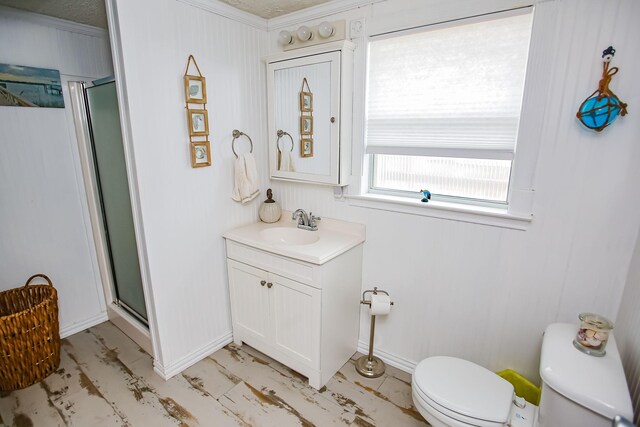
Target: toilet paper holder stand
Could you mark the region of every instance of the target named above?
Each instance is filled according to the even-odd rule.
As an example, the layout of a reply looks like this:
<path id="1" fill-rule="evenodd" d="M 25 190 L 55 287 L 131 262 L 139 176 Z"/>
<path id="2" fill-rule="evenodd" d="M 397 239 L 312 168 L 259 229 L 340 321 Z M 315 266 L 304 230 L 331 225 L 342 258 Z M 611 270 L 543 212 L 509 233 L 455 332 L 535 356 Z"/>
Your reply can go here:
<path id="1" fill-rule="evenodd" d="M 385 365 L 383 361 L 377 357 L 373 355 L 373 351 L 375 328 L 375 322 L 376 316 L 371 314 L 370 338 L 369 343 L 369 350 L 368 355 L 363 356 L 356 360 L 355 365 L 356 371 L 361 375 L 368 378 L 377 378 L 384 374 L 385 370 Z M 371 306 L 371 300 L 366 300 L 366 294 L 369 293 L 376 295 L 380 293 L 389 296 L 389 293 L 374 287 L 374 290 L 365 290 L 362 295 L 362 299 L 359 303 Z M 395 305 L 392 300 L 389 305 Z"/>

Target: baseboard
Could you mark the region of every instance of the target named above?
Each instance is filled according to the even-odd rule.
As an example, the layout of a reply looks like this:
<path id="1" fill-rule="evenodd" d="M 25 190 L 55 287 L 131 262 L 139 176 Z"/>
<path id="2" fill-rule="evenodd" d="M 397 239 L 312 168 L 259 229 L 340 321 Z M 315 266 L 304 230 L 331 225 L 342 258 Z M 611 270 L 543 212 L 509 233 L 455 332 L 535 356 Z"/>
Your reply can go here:
<path id="1" fill-rule="evenodd" d="M 66 326 L 60 328 L 60 335 L 62 339 L 66 337 L 82 331 L 96 325 L 104 322 L 108 320 L 107 312 L 105 311 L 98 314 L 83 321 Z"/>
<path id="2" fill-rule="evenodd" d="M 159 376 L 165 380 L 168 380 L 216 351 L 222 348 L 233 341 L 232 331 L 228 331 L 224 335 L 200 348 L 192 352 L 175 362 L 166 367 L 154 359 L 154 370 Z"/>
<path id="3" fill-rule="evenodd" d="M 417 363 L 385 351 L 376 349 L 374 346 L 374 350 L 373 354 L 378 357 L 384 362 L 389 365 L 411 374 L 414 372 Z M 358 352 L 365 354 L 368 354 L 369 348 L 368 343 L 363 341 L 358 341 Z"/>

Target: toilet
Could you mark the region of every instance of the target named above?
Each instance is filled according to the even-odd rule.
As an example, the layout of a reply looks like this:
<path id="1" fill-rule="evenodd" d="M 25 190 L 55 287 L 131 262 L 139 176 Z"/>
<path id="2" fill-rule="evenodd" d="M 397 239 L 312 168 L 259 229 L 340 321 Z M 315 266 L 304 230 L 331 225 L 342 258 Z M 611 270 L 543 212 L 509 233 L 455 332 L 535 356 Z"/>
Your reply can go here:
<path id="1" fill-rule="evenodd" d="M 612 333 L 609 338 L 605 357 L 596 357 L 585 354 L 576 349 L 572 343 L 578 327 L 572 324 L 557 323 L 548 326 L 544 335 L 541 353 L 540 374 L 543 382 L 539 406 L 534 405 L 515 395 L 513 385 L 486 368 L 462 359 L 443 356 L 430 357 L 421 361 L 417 366 L 412 377 L 412 393 L 414 404 L 421 415 L 434 427 L 497 427 L 501 426 L 522 427 L 611 427 L 613 419 L 617 414 L 632 420 L 633 414 L 631 401 L 618 350 Z"/>

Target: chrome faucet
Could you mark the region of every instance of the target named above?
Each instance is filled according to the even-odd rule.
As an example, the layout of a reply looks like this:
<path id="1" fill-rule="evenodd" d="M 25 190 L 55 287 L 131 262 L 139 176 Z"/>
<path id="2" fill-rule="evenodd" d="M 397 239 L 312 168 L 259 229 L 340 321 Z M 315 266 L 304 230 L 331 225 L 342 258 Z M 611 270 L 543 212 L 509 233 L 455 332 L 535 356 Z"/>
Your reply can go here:
<path id="1" fill-rule="evenodd" d="M 309 225 L 309 218 L 306 212 L 302 209 L 297 209 L 292 215 L 292 220 L 294 220 L 298 217 L 298 226 L 302 225 L 307 226 Z"/>
<path id="2" fill-rule="evenodd" d="M 316 231 L 318 228 L 316 221 L 321 220 L 321 218 L 314 216 L 311 211 L 308 215 L 303 209 L 297 209 L 292 215 L 292 220 L 298 219 L 298 223 L 297 227 L 306 230 L 312 231 Z"/>

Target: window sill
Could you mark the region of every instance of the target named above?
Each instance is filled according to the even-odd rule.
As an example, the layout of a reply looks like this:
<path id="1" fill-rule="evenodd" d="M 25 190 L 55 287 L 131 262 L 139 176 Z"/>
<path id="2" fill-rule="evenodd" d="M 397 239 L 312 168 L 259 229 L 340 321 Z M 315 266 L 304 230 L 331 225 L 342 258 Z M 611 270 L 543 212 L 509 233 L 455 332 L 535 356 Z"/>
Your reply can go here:
<path id="1" fill-rule="evenodd" d="M 387 195 L 366 194 L 364 195 L 345 195 L 350 205 L 354 206 L 381 210 L 450 220 L 518 230 L 526 230 L 533 219 L 533 215 L 525 215 L 511 214 L 505 209 L 459 204 L 439 201 L 431 201 L 425 204 L 419 200 Z"/>

